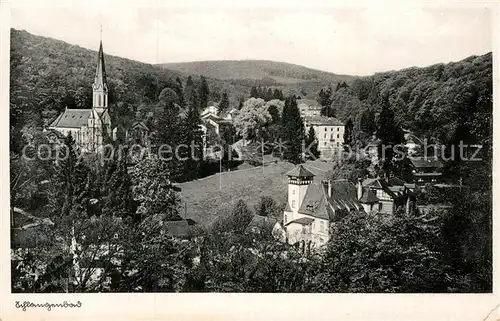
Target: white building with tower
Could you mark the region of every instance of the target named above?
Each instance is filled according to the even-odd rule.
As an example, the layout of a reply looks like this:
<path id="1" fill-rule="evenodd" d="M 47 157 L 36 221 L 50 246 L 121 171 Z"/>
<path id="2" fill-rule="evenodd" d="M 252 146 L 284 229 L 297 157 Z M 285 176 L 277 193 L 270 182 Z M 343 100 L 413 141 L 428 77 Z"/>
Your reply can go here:
<path id="1" fill-rule="evenodd" d="M 397 206 L 406 206 L 407 212 L 409 207 L 407 193 L 403 181 L 393 178 L 388 180 L 378 179 L 372 179 L 360 180 L 356 185 L 345 179 L 316 181 L 314 179 L 315 175 L 302 164 L 297 166 L 287 173 L 288 179 L 288 199 L 283 214 L 283 224 L 285 228 L 287 243 L 293 244 L 306 251 L 324 246 L 330 240 L 330 225 L 352 212 L 361 211 L 368 213 L 373 212 L 379 212 L 385 214 L 392 214 Z"/>

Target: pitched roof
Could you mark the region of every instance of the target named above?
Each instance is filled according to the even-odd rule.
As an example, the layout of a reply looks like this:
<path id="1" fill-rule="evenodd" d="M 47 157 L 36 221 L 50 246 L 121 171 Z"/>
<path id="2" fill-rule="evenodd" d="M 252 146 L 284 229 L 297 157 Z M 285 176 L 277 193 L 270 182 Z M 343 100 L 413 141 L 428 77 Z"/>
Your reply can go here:
<path id="1" fill-rule="evenodd" d="M 346 179 L 341 179 L 337 180 L 330 181 L 331 187 L 331 197 L 328 197 L 328 201 L 331 206 L 335 211 L 348 212 L 352 210 L 362 209 L 361 203 L 357 200 L 357 191 L 355 186 Z M 326 181 L 323 186 L 326 192 L 328 189 L 328 182 Z M 335 219 L 334 217 L 330 217 L 331 220 Z"/>
<path id="2" fill-rule="evenodd" d="M 291 221 L 285 224 L 288 225 L 294 223 L 296 223 L 302 225 L 308 225 L 315 220 L 312 218 L 306 217 L 302 217 Z"/>
<path id="3" fill-rule="evenodd" d="M 390 177 L 387 181 L 389 185 L 394 186 L 403 186 L 407 183 L 402 180 L 396 177 Z"/>
<path id="4" fill-rule="evenodd" d="M 187 220 L 178 220 L 176 221 L 167 221 L 163 222 L 163 228 L 166 233 L 172 236 L 179 237 L 183 237 L 188 236 L 190 228 Z"/>
<path id="5" fill-rule="evenodd" d="M 300 177 L 309 177 L 316 176 L 308 170 L 301 164 L 296 166 L 286 174 L 287 176 Z"/>
<path id="6" fill-rule="evenodd" d="M 367 204 L 379 202 L 379 200 L 370 188 L 363 188 L 363 192 L 362 196 L 359 200 L 360 203 L 364 203 Z"/>
<path id="7" fill-rule="evenodd" d="M 268 217 L 259 215 L 254 215 L 251 220 L 249 224 L 249 227 L 268 228 L 272 228 L 278 222 L 276 218 L 272 217 Z"/>
<path id="8" fill-rule="evenodd" d="M 403 135 L 407 143 L 414 143 L 419 145 L 423 144 L 422 140 L 418 137 L 412 133 L 407 133 Z"/>
<path id="9" fill-rule="evenodd" d="M 363 187 L 367 187 L 375 189 L 381 189 L 393 198 L 397 197 L 396 196 L 394 192 L 390 189 L 390 185 L 385 181 L 381 178 L 368 178 L 363 181 L 362 184 Z"/>
<path id="10" fill-rule="evenodd" d="M 132 128 L 140 128 L 148 131 L 149 129 L 145 123 L 141 121 L 137 121 L 133 123 Z"/>
<path id="11" fill-rule="evenodd" d="M 306 193 L 301 204 L 301 206 L 298 211 L 299 213 L 308 215 L 319 218 L 328 220 L 329 218 L 328 214 L 326 210 L 326 203 L 325 194 L 319 184 L 311 184 L 307 189 Z"/>
<path id="12" fill-rule="evenodd" d="M 417 168 L 441 168 L 444 166 L 443 165 L 439 159 L 435 157 L 409 157 L 410 160 L 413 166 Z"/>
<path id="13" fill-rule="evenodd" d="M 65 109 L 65 111 L 54 120 L 49 127 L 78 128 L 83 126 L 87 126 L 88 122 L 88 119 L 91 115 L 93 109 Z"/>
<path id="14" fill-rule="evenodd" d="M 306 104 L 304 105 L 311 106 L 316 106 L 321 107 L 319 103 L 316 100 L 312 99 L 298 99 L 297 101 L 297 105 Z"/>
<path id="15" fill-rule="evenodd" d="M 320 116 L 307 116 L 303 118 L 307 123 L 309 125 L 319 125 L 340 126 L 344 126 L 344 125 L 341 121 L 336 118 L 332 117 Z"/>

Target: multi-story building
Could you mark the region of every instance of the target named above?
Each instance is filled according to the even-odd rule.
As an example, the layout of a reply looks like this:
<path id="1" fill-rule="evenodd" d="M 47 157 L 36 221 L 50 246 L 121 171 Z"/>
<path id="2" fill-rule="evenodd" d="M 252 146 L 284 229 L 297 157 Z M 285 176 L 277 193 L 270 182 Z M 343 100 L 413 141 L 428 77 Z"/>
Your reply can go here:
<path id="1" fill-rule="evenodd" d="M 331 117 L 319 116 L 311 116 L 307 117 L 304 117 L 304 124 L 307 134 L 311 127 L 314 128 L 318 142 L 318 149 L 323 156 L 328 156 L 332 153 L 342 148 L 344 141 L 344 133 L 345 127 L 343 123 L 339 120 L 335 118 Z"/>

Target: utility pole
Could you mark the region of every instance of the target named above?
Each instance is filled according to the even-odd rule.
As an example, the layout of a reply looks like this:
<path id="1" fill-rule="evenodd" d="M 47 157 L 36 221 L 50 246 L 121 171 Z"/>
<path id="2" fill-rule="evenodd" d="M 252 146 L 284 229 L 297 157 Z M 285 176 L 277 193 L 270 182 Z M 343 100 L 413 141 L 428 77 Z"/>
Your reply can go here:
<path id="1" fill-rule="evenodd" d="M 264 140 L 265 139 L 261 138 L 261 144 L 262 160 L 262 172 L 264 175 Z"/>
<path id="2" fill-rule="evenodd" d="M 220 151 L 219 162 L 219 189 L 221 192 L 222 184 L 222 150 Z"/>

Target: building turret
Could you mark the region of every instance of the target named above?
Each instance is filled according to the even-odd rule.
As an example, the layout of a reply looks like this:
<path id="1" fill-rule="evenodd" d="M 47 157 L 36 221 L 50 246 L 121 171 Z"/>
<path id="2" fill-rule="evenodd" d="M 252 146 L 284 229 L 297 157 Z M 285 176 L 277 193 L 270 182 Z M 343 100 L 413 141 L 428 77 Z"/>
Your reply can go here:
<path id="1" fill-rule="evenodd" d="M 315 175 L 308 170 L 302 165 L 298 165 L 286 174 L 288 177 L 288 207 L 292 213 L 292 217 L 288 219 L 291 220 L 295 218 L 301 205 L 308 188 L 313 181 Z"/>

